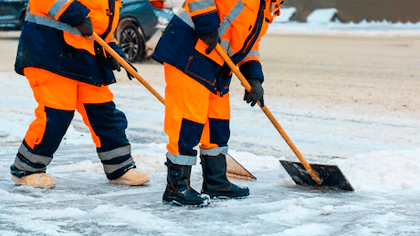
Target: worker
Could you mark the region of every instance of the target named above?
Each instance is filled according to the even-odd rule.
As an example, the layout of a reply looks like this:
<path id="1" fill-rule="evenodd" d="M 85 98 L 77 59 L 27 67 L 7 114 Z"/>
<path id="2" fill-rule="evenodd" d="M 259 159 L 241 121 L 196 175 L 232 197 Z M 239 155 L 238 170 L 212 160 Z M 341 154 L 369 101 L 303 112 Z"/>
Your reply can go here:
<path id="1" fill-rule="evenodd" d="M 252 87 L 251 93 L 245 91 L 244 100 L 253 106 L 258 102 L 264 107 L 262 83 L 264 79 L 259 53 L 259 42 L 275 16 L 280 15 L 280 5 L 283 0 L 186 0 L 178 12 L 171 20 L 151 57 L 163 64 L 166 84 L 165 93 L 165 111 L 164 130 L 169 139 L 166 156 L 167 176 L 167 185 L 163 195 L 163 202 L 183 205 L 204 206 L 209 203 L 209 198 L 242 198 L 249 195 L 249 188 L 235 185 L 226 178 L 226 155 L 228 151 L 228 142 L 230 134 L 229 123 L 230 118 L 229 87 L 231 80 L 232 72 L 214 48 L 218 42 L 245 76 Z M 203 173 L 203 185 L 200 193 L 190 187 L 191 166 L 196 164 L 197 154 L 196 145 L 199 145 L 200 156 Z"/>
<path id="2" fill-rule="evenodd" d="M 28 10 L 19 41 L 18 50 L 15 65 L 15 71 L 27 78 L 38 106 L 35 110 L 35 119 L 30 125 L 19 148 L 14 162 L 11 166 L 11 179 L 18 184 L 38 188 L 52 188 L 56 185 L 54 178 L 46 173 L 46 168 L 52 160 L 55 153 L 73 118 L 76 109 L 81 115 L 84 123 L 89 129 L 99 157 L 109 183 L 127 185 L 142 185 L 149 181 L 149 176 L 137 170 L 131 154 L 131 147 L 125 133 L 127 126 L 127 120 L 123 112 L 117 109 L 113 100 L 113 95 L 108 86 L 116 81 L 112 70 L 119 70 L 120 66 L 117 61 L 105 53 L 104 49 L 88 37 L 95 32 L 122 56 L 126 57 L 113 36 L 119 19 L 120 0 L 99 0 L 95 1 L 85 0 L 70 1 L 56 0 L 30 0 L 28 4 Z"/>

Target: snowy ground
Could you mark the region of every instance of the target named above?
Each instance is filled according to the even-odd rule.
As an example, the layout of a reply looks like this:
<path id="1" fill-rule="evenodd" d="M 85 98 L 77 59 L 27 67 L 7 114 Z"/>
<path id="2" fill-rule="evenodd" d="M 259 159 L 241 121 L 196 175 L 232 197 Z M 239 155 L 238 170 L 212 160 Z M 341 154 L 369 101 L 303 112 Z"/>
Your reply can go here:
<path id="1" fill-rule="evenodd" d="M 0 235 L 291 235 L 295 236 L 304 235 L 420 235 L 420 186 L 420 147 L 419 143 L 420 123 L 417 111 L 397 110 L 393 111 L 382 105 L 351 106 L 345 103 L 332 105 L 320 99 L 299 100 L 285 95 L 275 94 L 267 88 L 266 104 L 310 162 L 337 164 L 355 188 L 355 192 L 338 192 L 322 189 L 296 186 L 279 163 L 279 159 L 297 160 L 259 108 L 251 108 L 241 100 L 242 90 L 233 88 L 231 100 L 232 106 L 232 134 L 229 153 L 259 179 L 253 182 L 235 182 L 250 188 L 251 194 L 248 198 L 240 200 L 215 200 L 206 208 L 182 208 L 161 204 L 161 198 L 166 182 L 166 170 L 164 164 L 166 135 L 162 132 L 163 105 L 135 81 L 129 82 L 123 77 L 111 88 L 115 94 L 115 101 L 118 107 L 125 112 L 129 122 L 128 135 L 133 147 L 133 152 L 138 168 L 150 174 L 152 179 L 148 186 L 138 187 L 113 186 L 108 184 L 88 133 L 79 116 L 75 117 L 47 172 L 56 178 L 57 186 L 54 190 L 34 189 L 15 185 L 10 179 L 9 167 L 13 160 L 27 127 L 33 118 L 34 102 L 25 78 L 13 73 L 13 56 L 3 55 L 18 44 L 15 38 L 7 34 L 1 36 L 0 95 L 0 174 Z M 154 76 L 162 81 L 153 84 L 162 95 L 164 90 L 160 66 L 152 63 L 136 65 L 147 80 Z M 358 33 L 372 36 L 372 28 L 378 34 L 397 35 L 402 31 L 378 29 L 368 23 L 366 27 L 359 25 Z M 194 166 L 192 176 L 192 186 L 199 191 L 201 183 L 201 171 L 199 166 Z M 317 34 L 324 34 L 329 31 L 319 30 L 322 26 L 307 25 L 305 30 Z M 419 81 L 418 66 L 405 66 L 407 73 L 414 73 L 414 81 Z M 414 25 L 403 30 L 411 35 L 418 35 L 420 31 Z M 353 26 L 336 25 L 342 28 L 340 33 L 347 34 L 355 30 Z M 296 23 L 295 31 L 284 31 L 298 35 L 305 26 Z M 269 34 L 279 34 L 275 29 L 276 25 Z M 273 72 L 267 74 L 267 84 Z M 292 23 L 284 28 L 293 29 Z M 313 90 L 323 90 L 322 86 Z"/>

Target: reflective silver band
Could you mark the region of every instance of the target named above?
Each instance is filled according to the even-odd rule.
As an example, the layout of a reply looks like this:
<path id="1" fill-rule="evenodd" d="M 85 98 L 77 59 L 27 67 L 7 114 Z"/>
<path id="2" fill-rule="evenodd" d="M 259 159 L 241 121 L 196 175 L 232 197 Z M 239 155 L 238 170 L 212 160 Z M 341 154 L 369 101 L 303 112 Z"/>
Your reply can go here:
<path id="1" fill-rule="evenodd" d="M 227 31 L 233 21 L 241 14 L 244 9 L 246 5 L 241 1 L 238 1 L 238 2 L 234 7 L 223 20 L 218 30 L 219 34 L 219 37 L 222 38 L 223 36 Z M 176 14 L 179 17 L 188 25 L 195 30 L 195 26 L 189 13 L 185 11 L 185 9 L 184 8 L 180 8 Z M 221 44 L 222 48 L 226 50 L 229 56 L 233 56 L 235 52 L 232 52 L 230 43 L 229 42 L 225 40 L 221 40 Z M 191 2 L 189 6 L 191 11 L 191 4 L 194 4 L 192 3 Z"/>
<path id="2" fill-rule="evenodd" d="M 57 0 L 50 9 L 48 13 L 51 16 L 55 18 L 57 14 L 64 6 L 64 5 L 68 3 L 68 0 Z"/>
<path id="3" fill-rule="evenodd" d="M 234 55 L 233 50 L 232 52 L 231 46 L 229 42 L 223 39 L 222 39 L 220 43 L 220 45 L 221 45 L 223 49 L 225 49 L 230 57 Z"/>
<path id="4" fill-rule="evenodd" d="M 190 165 L 188 166 L 195 165 L 196 163 L 197 158 L 196 156 L 178 155 L 174 155 L 168 152 L 167 151 L 166 156 L 172 163 L 179 165 Z"/>
<path id="5" fill-rule="evenodd" d="M 188 6 L 191 12 L 202 10 L 211 7 L 216 6 L 214 0 L 201 0 L 203 1 L 189 3 Z"/>
<path id="6" fill-rule="evenodd" d="M 52 157 L 50 157 L 34 154 L 30 152 L 29 151 L 26 147 L 25 145 L 21 144 L 21 145 L 18 151 L 21 154 L 27 159 L 31 162 L 35 163 L 39 163 L 44 165 L 48 165 L 52 160 Z"/>
<path id="7" fill-rule="evenodd" d="M 31 13 L 27 13 L 25 20 L 26 21 L 46 26 L 53 28 L 71 33 L 76 35 L 83 36 L 80 31 L 75 28 L 74 28 L 67 24 L 56 20 L 52 18 L 36 15 Z"/>
<path id="8" fill-rule="evenodd" d="M 200 148 L 200 155 L 215 156 L 219 155 L 220 154 L 226 155 L 228 152 L 228 146 L 223 146 L 225 147 L 220 147 L 212 148 L 208 149 Z"/>
<path id="9" fill-rule="evenodd" d="M 46 167 L 40 168 L 34 168 L 21 161 L 20 161 L 19 157 L 16 157 L 14 161 L 14 165 L 20 170 L 22 170 L 32 172 L 44 172 L 46 171 Z"/>
<path id="10" fill-rule="evenodd" d="M 46 166 L 52 161 L 52 157 L 50 157 L 34 154 L 30 152 L 29 151 L 22 143 L 18 151 L 19 153 L 31 162 L 33 163 L 45 165 L 45 167 L 41 168 L 35 168 L 30 166 L 24 162 L 21 161 L 19 157 L 15 157 L 14 164 L 18 169 L 26 171 L 35 172 L 46 171 Z"/>
<path id="11" fill-rule="evenodd" d="M 123 162 L 124 163 L 114 164 L 103 164 L 103 166 L 105 173 L 110 174 L 132 163 L 133 162 L 133 158 L 131 156 L 130 158 Z"/>
<path id="12" fill-rule="evenodd" d="M 224 18 L 219 28 L 219 35 L 224 35 L 228 29 L 231 25 L 234 20 L 239 16 L 245 7 L 245 5 L 242 1 L 238 1 L 237 3 L 229 13 Z"/>
<path id="13" fill-rule="evenodd" d="M 98 152 L 98 154 L 99 158 L 103 161 L 108 161 L 114 159 L 114 158 L 123 156 L 131 154 L 131 145 L 129 144 L 127 145 L 110 151 L 104 152 Z"/>
<path id="14" fill-rule="evenodd" d="M 177 12 L 176 15 L 180 18 L 188 25 L 192 28 L 195 29 L 195 26 L 189 13 L 185 11 L 185 9 L 184 8 L 180 8 Z"/>
<path id="15" fill-rule="evenodd" d="M 260 57 L 260 52 L 259 52 L 255 50 L 251 50 L 247 55 L 244 60 L 248 58 L 255 57 L 261 58 Z"/>

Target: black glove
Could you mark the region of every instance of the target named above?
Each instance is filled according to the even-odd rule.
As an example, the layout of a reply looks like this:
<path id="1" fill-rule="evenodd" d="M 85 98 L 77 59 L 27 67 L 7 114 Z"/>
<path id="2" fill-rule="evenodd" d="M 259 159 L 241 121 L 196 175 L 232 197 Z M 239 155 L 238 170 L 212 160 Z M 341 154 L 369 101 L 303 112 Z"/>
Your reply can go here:
<path id="1" fill-rule="evenodd" d="M 121 66 L 119 62 L 114 58 L 111 55 L 107 54 L 107 56 L 109 61 L 110 67 L 111 65 L 112 70 L 117 70 L 119 73 L 121 70 Z"/>
<path id="2" fill-rule="evenodd" d="M 121 66 L 119 62 L 109 54 L 107 53 L 108 62 L 112 69 L 113 70 L 117 70 L 119 73 L 121 70 Z M 123 59 L 137 72 L 138 72 L 136 68 L 127 60 L 124 57 Z M 131 81 L 134 78 L 126 69 L 127 76 Z"/>
<path id="3" fill-rule="evenodd" d="M 211 53 L 211 52 L 216 46 L 220 41 L 219 35 L 217 30 L 214 31 L 209 33 L 201 36 L 199 38 L 205 42 L 208 46 L 208 47 L 205 52 L 207 54 Z"/>
<path id="4" fill-rule="evenodd" d="M 263 97 L 264 91 L 263 89 L 261 80 L 252 78 L 248 79 L 247 80 L 252 88 L 251 92 L 249 92 L 245 90 L 244 99 L 247 103 L 251 103 L 252 108 L 257 102 L 258 101 L 260 101 L 261 107 L 264 107 L 264 101 Z"/>
<path id="5" fill-rule="evenodd" d="M 81 32 L 83 36 L 91 36 L 93 33 L 93 27 L 92 22 L 89 16 L 87 16 L 83 21 L 82 23 L 76 26 L 75 27 Z"/>
<path id="6" fill-rule="evenodd" d="M 131 75 L 126 69 L 127 76 L 131 81 L 134 77 L 135 76 Z M 128 60 L 125 60 L 137 73 L 138 71 Z"/>

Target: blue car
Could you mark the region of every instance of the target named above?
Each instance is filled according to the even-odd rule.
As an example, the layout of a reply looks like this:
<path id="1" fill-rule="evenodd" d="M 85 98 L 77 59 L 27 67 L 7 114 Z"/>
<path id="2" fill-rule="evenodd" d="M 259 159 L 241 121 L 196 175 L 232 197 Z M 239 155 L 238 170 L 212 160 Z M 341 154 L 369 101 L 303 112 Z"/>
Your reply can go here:
<path id="1" fill-rule="evenodd" d="M 27 4 L 28 4 L 28 0 L 0 0 L 0 29 L 5 30 L 20 30 L 22 26 L 25 17 Z"/>
<path id="2" fill-rule="evenodd" d="M 129 62 L 137 62 L 149 57 L 153 52 L 156 45 L 164 29 L 169 22 L 173 15 L 172 9 L 160 5 L 153 1 L 145 0 L 122 0 L 122 7 L 120 13 L 120 20 L 116 32 L 116 37 L 119 42 L 120 46 L 125 53 Z"/>

